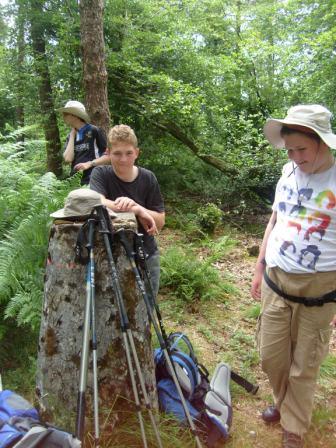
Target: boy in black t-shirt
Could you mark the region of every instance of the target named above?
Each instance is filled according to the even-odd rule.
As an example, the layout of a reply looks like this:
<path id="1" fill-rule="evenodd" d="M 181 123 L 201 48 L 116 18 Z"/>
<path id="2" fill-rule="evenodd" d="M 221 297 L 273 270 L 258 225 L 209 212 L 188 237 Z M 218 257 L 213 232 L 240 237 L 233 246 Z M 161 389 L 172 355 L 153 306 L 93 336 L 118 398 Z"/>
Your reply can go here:
<path id="1" fill-rule="evenodd" d="M 71 164 L 71 171 L 70 175 L 74 175 L 78 170 L 83 172 L 81 182 L 82 185 L 89 183 L 91 172 L 94 166 L 105 163 L 109 163 L 109 157 L 105 155 L 107 143 L 104 131 L 97 127 L 89 123 L 90 119 L 83 104 L 77 101 L 68 101 L 63 108 L 57 110 L 63 113 L 63 118 L 66 124 L 72 128 L 67 138 L 63 155 L 64 161 Z"/>
<path id="2" fill-rule="evenodd" d="M 157 179 L 152 172 L 144 168 L 136 166 L 135 162 L 139 154 L 139 150 L 136 136 L 133 130 L 127 125 L 117 125 L 110 130 L 108 136 L 108 152 L 111 164 L 107 166 L 99 166 L 93 170 L 90 181 L 90 188 L 102 194 L 105 198 L 104 205 L 116 212 L 134 212 L 139 222 L 139 231 L 144 234 L 144 246 L 147 256 L 147 262 L 150 272 L 154 291 L 157 295 L 159 284 L 159 254 L 154 235 L 163 227 L 165 220 L 164 205 Z"/>

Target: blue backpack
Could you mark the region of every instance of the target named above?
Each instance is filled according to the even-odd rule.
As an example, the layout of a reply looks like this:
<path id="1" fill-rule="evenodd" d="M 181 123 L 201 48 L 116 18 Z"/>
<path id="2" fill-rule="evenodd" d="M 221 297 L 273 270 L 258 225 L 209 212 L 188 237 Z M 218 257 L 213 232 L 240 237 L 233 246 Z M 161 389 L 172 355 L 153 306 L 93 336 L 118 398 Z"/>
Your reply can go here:
<path id="1" fill-rule="evenodd" d="M 171 359 L 180 386 L 190 413 L 201 438 L 208 447 L 212 447 L 220 440 L 224 441 L 228 438 L 230 427 L 232 423 L 232 414 L 231 397 L 229 388 L 231 372 L 228 364 L 220 363 L 216 368 L 214 374 L 210 381 L 208 371 L 198 362 L 191 343 L 187 336 L 182 333 L 178 332 L 170 335 L 167 340 Z M 187 421 L 180 397 L 175 385 L 161 349 L 156 349 L 154 353 L 154 360 L 156 368 L 157 389 L 160 408 L 163 412 L 173 415 L 182 425 L 186 425 Z"/>
<path id="2" fill-rule="evenodd" d="M 73 435 L 41 422 L 38 411 L 27 401 L 19 395 L 9 390 L 0 391 L 0 448 L 40 448 L 44 447 L 53 448 L 81 448 L 81 443 Z"/>

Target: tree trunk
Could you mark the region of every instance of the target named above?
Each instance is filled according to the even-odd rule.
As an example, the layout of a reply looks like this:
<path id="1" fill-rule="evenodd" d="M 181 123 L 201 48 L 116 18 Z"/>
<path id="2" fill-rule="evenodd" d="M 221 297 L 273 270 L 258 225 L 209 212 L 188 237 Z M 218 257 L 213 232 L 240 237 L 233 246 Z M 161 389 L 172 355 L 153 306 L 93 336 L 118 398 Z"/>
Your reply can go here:
<path id="1" fill-rule="evenodd" d="M 80 0 L 80 7 L 81 33 L 81 42 L 83 57 L 83 80 L 85 95 L 85 101 L 92 123 L 102 128 L 108 133 L 110 122 L 110 118 L 107 89 L 107 81 L 108 77 L 106 68 L 103 26 L 103 0 Z"/>
<path id="2" fill-rule="evenodd" d="M 30 17 L 31 33 L 32 42 L 34 53 L 36 71 L 39 77 L 39 96 L 41 108 L 41 112 L 43 116 L 44 131 L 46 140 L 47 160 L 47 169 L 59 177 L 62 175 L 62 166 L 61 145 L 55 110 L 53 99 L 49 70 L 47 60 L 45 44 L 45 16 L 43 13 L 43 1 L 37 0 L 31 0 L 31 9 L 29 13 Z"/>
<path id="3" fill-rule="evenodd" d="M 42 407 L 49 418 L 53 418 L 59 412 L 74 420 L 74 415 L 70 413 L 75 411 L 79 384 L 79 373 L 82 345 L 82 334 L 84 319 L 84 310 L 86 298 L 86 266 L 74 261 L 76 240 L 81 223 L 62 223 L 53 225 L 51 230 L 45 279 L 44 302 L 39 343 L 37 384 Z M 129 376 L 121 332 L 119 315 L 115 300 L 111 279 L 111 272 L 102 235 L 96 230 L 94 248 L 95 268 L 95 290 L 99 395 L 100 409 L 111 409 L 112 413 L 118 409 L 117 398 L 124 397 L 127 401 L 123 400 L 123 409 L 134 412 L 134 398 Z M 114 249 L 114 257 L 132 331 L 149 398 L 153 406 L 157 407 L 156 390 L 150 328 L 145 304 L 137 289 L 134 276 L 121 244 L 117 240 Z M 114 227 L 137 228 L 134 215 L 122 213 L 113 222 Z M 92 362 L 90 354 L 87 387 L 88 413 L 92 415 Z"/>
<path id="4" fill-rule="evenodd" d="M 17 26 L 17 78 L 15 83 L 16 95 L 16 111 L 17 123 L 19 127 L 23 127 L 25 122 L 24 118 L 24 103 L 25 103 L 23 94 L 24 90 L 24 62 L 25 52 L 24 29 L 24 19 L 23 6 L 21 2 L 18 3 Z M 20 134 L 17 140 L 24 142 L 25 134 Z"/>

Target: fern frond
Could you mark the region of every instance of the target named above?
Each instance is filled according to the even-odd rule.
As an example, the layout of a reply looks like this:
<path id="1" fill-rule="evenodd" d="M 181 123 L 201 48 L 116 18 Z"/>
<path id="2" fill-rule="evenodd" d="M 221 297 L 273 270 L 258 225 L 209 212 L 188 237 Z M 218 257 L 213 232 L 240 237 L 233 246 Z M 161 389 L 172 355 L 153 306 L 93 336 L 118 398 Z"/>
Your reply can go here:
<path id="1" fill-rule="evenodd" d="M 18 325 L 28 325 L 34 330 L 38 329 L 40 322 L 41 311 L 42 295 L 43 295 L 41 290 L 40 292 L 37 288 L 33 288 L 33 290 L 27 291 L 23 291 L 16 293 L 7 306 L 5 310 L 5 318 L 15 317 Z"/>

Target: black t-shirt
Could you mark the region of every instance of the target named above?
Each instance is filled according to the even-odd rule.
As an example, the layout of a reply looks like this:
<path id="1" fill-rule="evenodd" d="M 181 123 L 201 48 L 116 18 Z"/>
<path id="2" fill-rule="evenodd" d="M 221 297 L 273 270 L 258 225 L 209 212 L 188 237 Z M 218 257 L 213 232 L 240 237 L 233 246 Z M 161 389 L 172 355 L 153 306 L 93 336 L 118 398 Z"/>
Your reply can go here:
<path id="1" fill-rule="evenodd" d="M 90 188 L 104 195 L 107 199 L 114 200 L 121 196 L 125 196 L 130 198 L 140 205 L 150 210 L 158 212 L 164 212 L 164 204 L 157 179 L 152 172 L 144 168 L 138 167 L 138 175 L 134 181 L 130 182 L 122 181 L 115 173 L 112 166 L 99 166 L 93 169 L 90 180 Z M 144 234 L 144 246 L 148 255 L 152 255 L 157 250 L 157 246 L 154 237 L 147 234 L 139 222 L 139 231 Z"/>
<path id="2" fill-rule="evenodd" d="M 74 159 L 71 165 L 71 171 L 70 175 L 74 175 L 76 172 L 73 167 L 79 163 L 84 163 L 98 158 L 104 154 L 107 146 L 105 132 L 101 129 L 91 124 L 86 124 L 77 132 L 74 144 Z M 81 182 L 82 185 L 89 183 L 92 170 L 92 168 L 89 169 L 84 171 L 83 170 Z M 69 134 L 66 141 L 65 146 L 66 148 L 69 138 L 70 134 Z"/>

